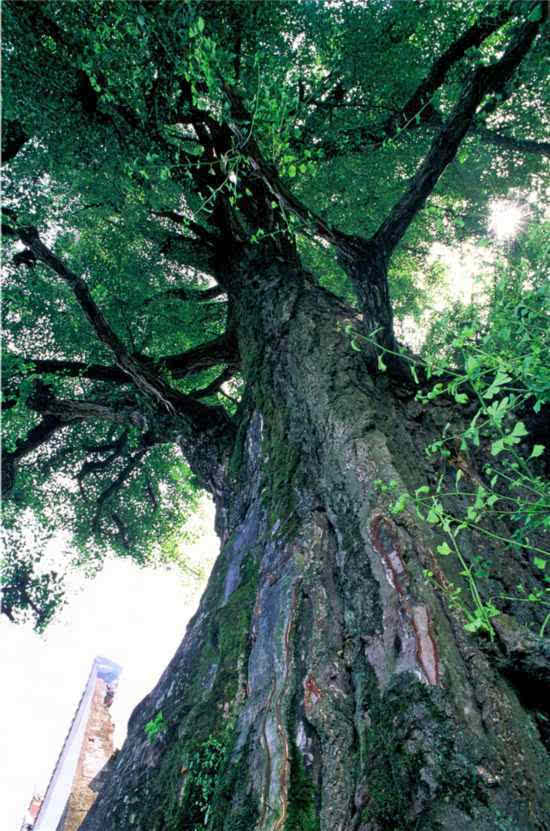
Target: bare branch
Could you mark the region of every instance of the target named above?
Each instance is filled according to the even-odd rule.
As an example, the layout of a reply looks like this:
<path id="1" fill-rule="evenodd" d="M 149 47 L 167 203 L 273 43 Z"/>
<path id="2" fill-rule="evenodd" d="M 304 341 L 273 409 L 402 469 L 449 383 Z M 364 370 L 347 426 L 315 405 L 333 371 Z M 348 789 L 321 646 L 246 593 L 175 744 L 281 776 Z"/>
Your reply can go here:
<path id="1" fill-rule="evenodd" d="M 64 424 L 90 419 L 125 424 L 139 424 L 142 417 L 134 403 L 130 398 L 123 402 L 118 402 L 116 408 L 91 400 L 76 400 L 56 398 L 50 387 L 37 379 L 32 393 L 27 400 L 28 407 L 47 416 L 53 417 Z"/>

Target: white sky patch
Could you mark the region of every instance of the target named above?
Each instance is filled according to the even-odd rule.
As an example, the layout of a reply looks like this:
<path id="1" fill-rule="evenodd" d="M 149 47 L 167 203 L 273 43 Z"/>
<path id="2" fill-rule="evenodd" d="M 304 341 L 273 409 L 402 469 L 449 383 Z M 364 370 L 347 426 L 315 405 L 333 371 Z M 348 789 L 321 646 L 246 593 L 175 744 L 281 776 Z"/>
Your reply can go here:
<path id="1" fill-rule="evenodd" d="M 122 665 L 122 673 L 111 711 L 115 724 L 115 745 L 120 747 L 124 740 L 127 721 L 133 709 L 154 686 L 181 642 L 189 619 L 196 608 L 205 583 L 168 569 L 142 569 L 130 560 L 114 558 L 107 561 L 103 571 L 71 600 L 58 620 L 51 625 L 44 636 L 35 635 L 30 626 L 14 626 L 4 616 L 0 616 L 0 663 L 2 678 L 0 686 L 0 743 L 6 763 L 0 778 L 1 831 L 19 831 L 22 818 L 34 791 L 44 792 L 88 676 L 93 658 L 100 654 Z M 200 518 L 191 520 L 198 534 L 201 522 L 203 535 L 192 545 L 184 547 L 193 567 L 204 565 L 208 573 L 220 544 L 213 530 L 213 507 L 205 502 L 201 507 Z"/>
<path id="2" fill-rule="evenodd" d="M 457 300 L 465 305 L 482 301 L 486 293 L 487 277 L 491 272 L 494 261 L 494 252 L 489 248 L 465 242 L 456 246 L 447 246 L 441 243 L 435 243 L 431 246 L 429 261 L 441 261 L 445 266 L 446 273 L 444 282 L 434 290 L 430 306 L 425 311 L 420 324 L 411 317 L 406 317 L 397 331 L 397 336 L 415 351 L 420 351 L 433 316 L 449 310 Z"/>
<path id="3" fill-rule="evenodd" d="M 525 211 L 521 206 L 516 203 L 506 200 L 493 200 L 490 205 L 489 230 L 495 235 L 497 239 L 502 241 L 507 239 L 511 239 L 517 235 L 526 218 Z"/>

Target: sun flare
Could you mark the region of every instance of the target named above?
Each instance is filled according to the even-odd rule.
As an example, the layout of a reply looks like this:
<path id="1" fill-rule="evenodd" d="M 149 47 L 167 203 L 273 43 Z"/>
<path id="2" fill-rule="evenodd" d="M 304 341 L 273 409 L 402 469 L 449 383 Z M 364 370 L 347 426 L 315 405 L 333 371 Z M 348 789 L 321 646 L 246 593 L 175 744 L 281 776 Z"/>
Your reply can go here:
<path id="1" fill-rule="evenodd" d="M 520 229 L 525 218 L 525 213 L 523 208 L 516 203 L 504 200 L 496 200 L 491 203 L 489 222 L 489 230 L 500 240 L 511 239 L 516 236 Z"/>

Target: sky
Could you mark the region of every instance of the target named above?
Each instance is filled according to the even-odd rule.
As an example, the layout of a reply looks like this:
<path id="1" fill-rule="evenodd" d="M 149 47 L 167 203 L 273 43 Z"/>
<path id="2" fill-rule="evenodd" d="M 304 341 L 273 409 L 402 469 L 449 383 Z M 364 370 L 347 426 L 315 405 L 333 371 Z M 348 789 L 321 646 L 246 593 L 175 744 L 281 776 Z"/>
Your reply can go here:
<path id="1" fill-rule="evenodd" d="M 36 635 L 30 627 L 13 625 L 4 615 L 0 616 L 0 743 L 2 763 L 0 774 L 0 831 L 19 831 L 22 818 L 35 790 L 44 793 L 89 674 L 94 657 L 101 655 L 122 665 L 122 673 L 111 711 L 115 724 L 115 746 L 121 747 L 128 719 L 133 709 L 153 687 L 182 640 L 188 620 L 195 610 L 206 579 L 194 579 L 166 569 L 142 569 L 128 560 L 111 559 L 95 579 L 87 582 L 43 636 Z M 184 549 L 193 564 L 203 563 L 207 571 L 220 547 L 213 529 L 213 508 L 205 501 L 195 524 L 198 540 Z"/>

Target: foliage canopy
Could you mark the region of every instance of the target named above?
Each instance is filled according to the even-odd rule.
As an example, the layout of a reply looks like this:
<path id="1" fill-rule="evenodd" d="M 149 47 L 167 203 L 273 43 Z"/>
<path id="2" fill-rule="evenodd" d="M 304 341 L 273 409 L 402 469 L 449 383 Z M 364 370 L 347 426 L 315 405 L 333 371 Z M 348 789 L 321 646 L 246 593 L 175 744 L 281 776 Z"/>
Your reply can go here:
<path id="1" fill-rule="evenodd" d="M 367 334 L 380 325 L 379 345 L 391 350 L 405 320 L 423 321 L 445 276 L 430 254 L 435 241 L 451 247 L 485 238 L 490 201 L 514 192 L 518 201 L 529 197 L 533 223 L 541 221 L 548 104 L 544 97 L 543 3 L 416 0 L 357 2 L 237 2 L 90 0 L 78 3 L 5 1 L 4 8 L 4 264 L 4 468 L 6 540 L 4 610 L 12 619 L 31 610 L 39 626 L 46 625 L 61 595 L 58 574 L 40 574 L 39 555 L 21 558 L 25 526 L 31 514 L 45 539 L 62 529 L 71 533 L 77 561 L 93 567 L 110 547 L 141 562 L 174 556 L 176 531 L 208 478 L 193 455 L 203 434 L 234 436 L 242 379 L 231 292 L 226 276 L 231 260 L 246 249 L 296 251 L 318 281 L 364 315 Z M 533 230 L 520 245 L 507 287 L 495 289 L 488 309 L 456 310 L 492 331 L 493 349 L 510 350 L 508 331 L 519 304 L 539 303 L 546 290 L 531 275 L 541 244 Z M 345 256 L 363 241 L 380 243 L 380 271 L 370 277 L 392 296 L 381 311 L 374 308 Z M 436 321 L 426 339 L 425 354 L 453 362 L 451 320 Z"/>

